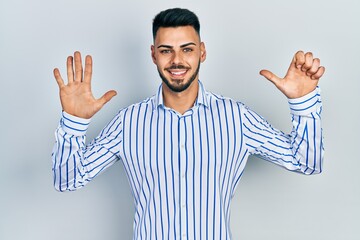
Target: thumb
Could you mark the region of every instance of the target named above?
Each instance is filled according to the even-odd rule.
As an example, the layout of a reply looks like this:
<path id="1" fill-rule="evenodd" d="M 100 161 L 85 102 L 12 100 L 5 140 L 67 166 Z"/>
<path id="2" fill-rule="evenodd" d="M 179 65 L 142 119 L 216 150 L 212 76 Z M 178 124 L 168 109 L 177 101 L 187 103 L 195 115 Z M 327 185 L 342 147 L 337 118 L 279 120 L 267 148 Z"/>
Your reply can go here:
<path id="1" fill-rule="evenodd" d="M 261 70 L 259 74 L 263 76 L 270 81 L 276 86 L 280 83 L 281 79 L 270 71 L 266 70 Z"/>
<path id="2" fill-rule="evenodd" d="M 115 96 L 117 95 L 117 92 L 115 90 L 111 90 L 107 92 L 99 99 L 100 104 L 103 105 L 107 103 L 109 101 Z"/>

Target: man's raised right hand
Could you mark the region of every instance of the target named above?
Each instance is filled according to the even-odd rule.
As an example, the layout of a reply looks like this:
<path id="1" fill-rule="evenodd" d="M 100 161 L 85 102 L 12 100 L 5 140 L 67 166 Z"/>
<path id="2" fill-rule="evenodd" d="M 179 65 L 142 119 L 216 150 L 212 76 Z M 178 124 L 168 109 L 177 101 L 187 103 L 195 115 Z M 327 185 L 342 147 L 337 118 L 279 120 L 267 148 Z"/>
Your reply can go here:
<path id="1" fill-rule="evenodd" d="M 91 89 L 92 67 L 92 59 L 90 55 L 86 56 L 85 61 L 85 70 L 83 70 L 80 52 L 75 52 L 74 57 L 70 56 L 67 59 L 67 73 L 68 83 L 65 85 L 63 80 L 58 69 L 56 67 L 54 70 L 54 75 L 59 87 L 60 93 L 60 98 L 63 111 L 68 113 L 77 117 L 89 119 L 90 118 L 103 107 L 103 105 L 109 101 L 113 97 L 117 94 L 116 91 L 112 90 L 108 91 L 99 99 L 95 99 L 92 93 Z M 73 66 L 75 62 L 75 72 Z"/>

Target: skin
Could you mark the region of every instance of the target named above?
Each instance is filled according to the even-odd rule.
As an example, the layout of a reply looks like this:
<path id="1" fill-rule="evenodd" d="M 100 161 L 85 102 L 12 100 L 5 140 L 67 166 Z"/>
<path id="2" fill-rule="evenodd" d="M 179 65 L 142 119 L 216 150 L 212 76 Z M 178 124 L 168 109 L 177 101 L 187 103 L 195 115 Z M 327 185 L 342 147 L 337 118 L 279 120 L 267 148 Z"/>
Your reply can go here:
<path id="1" fill-rule="evenodd" d="M 60 93 L 60 98 L 63 111 L 75 116 L 82 118 L 89 119 L 102 108 L 104 104 L 117 94 L 116 91 L 112 90 L 108 91 L 99 99 L 95 99 L 92 93 L 91 89 L 92 67 L 92 57 L 88 55 L 85 59 L 85 67 L 84 72 L 81 61 L 81 56 L 80 52 L 75 52 L 74 57 L 70 56 L 67 59 L 67 74 L 68 82 L 69 83 L 65 84 L 57 68 L 54 69 L 54 76 L 58 84 Z M 75 64 L 75 70 L 73 69 Z"/>
<path id="2" fill-rule="evenodd" d="M 163 79 L 163 97 L 165 106 L 166 106 L 175 110 L 182 114 L 192 107 L 197 97 L 198 89 L 198 84 L 199 74 L 197 73 L 200 63 L 204 62 L 206 58 L 206 52 L 204 43 L 200 41 L 200 37 L 192 26 L 184 26 L 186 27 L 166 28 L 159 28 L 154 41 L 154 45 L 151 46 L 151 53 L 152 59 L 157 68 L 160 75 Z M 182 66 L 185 68 L 177 69 L 171 69 L 172 66 Z M 174 91 L 173 88 L 181 89 L 181 91 Z M 190 84 L 187 88 L 183 88 L 189 84 Z"/>
<path id="3" fill-rule="evenodd" d="M 320 79 L 323 75 L 325 71 L 324 67 L 320 65 L 320 58 L 314 58 L 311 52 L 304 53 L 303 51 L 298 51 L 294 56 L 291 62 L 287 72 L 284 78 L 280 78 L 268 70 L 261 70 L 260 74 L 273 83 L 287 98 L 291 99 L 295 98 L 299 98 L 313 91 L 316 87 Z"/>
<path id="4" fill-rule="evenodd" d="M 186 27 L 166 28 L 159 28 L 154 41 L 154 45 L 151 46 L 151 56 L 163 81 L 163 97 L 165 106 L 175 110 L 182 114 L 192 107 L 197 97 L 199 75 L 197 71 L 201 63 L 205 61 L 206 57 L 206 53 L 205 44 L 199 40 L 201 39 L 192 26 L 184 26 Z M 85 68 L 83 69 L 80 52 L 75 52 L 74 55 L 67 58 L 67 84 L 65 84 L 58 69 L 54 68 L 54 76 L 60 89 L 60 98 L 63 111 L 75 116 L 88 119 L 98 112 L 108 101 L 117 94 L 114 90 L 107 91 L 100 99 L 94 98 L 91 89 L 92 67 L 93 63 L 90 55 L 85 57 Z M 319 58 L 314 58 L 311 52 L 298 51 L 294 56 L 287 71 L 284 78 L 280 78 L 268 70 L 261 70 L 260 74 L 270 81 L 288 98 L 299 98 L 313 91 L 318 84 L 319 79 L 323 76 L 325 69 L 320 63 Z"/>

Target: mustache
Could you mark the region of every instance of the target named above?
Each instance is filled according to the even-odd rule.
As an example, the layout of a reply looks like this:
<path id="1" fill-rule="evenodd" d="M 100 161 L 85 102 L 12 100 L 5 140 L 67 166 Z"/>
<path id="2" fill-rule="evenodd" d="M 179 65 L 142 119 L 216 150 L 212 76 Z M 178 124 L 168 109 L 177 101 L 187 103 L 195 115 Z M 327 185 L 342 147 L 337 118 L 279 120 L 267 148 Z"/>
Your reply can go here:
<path id="1" fill-rule="evenodd" d="M 186 69 L 187 70 L 191 68 L 189 67 L 187 67 L 181 64 L 174 64 L 172 65 L 169 67 L 164 69 L 166 70 L 177 69 Z"/>

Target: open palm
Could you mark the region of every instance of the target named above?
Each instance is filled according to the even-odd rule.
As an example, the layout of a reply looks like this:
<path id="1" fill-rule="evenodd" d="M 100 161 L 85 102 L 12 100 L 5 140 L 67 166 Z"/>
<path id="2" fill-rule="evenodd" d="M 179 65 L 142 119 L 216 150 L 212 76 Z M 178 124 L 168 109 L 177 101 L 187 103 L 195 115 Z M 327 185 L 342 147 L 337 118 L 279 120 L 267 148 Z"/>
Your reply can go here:
<path id="1" fill-rule="evenodd" d="M 97 112 L 101 109 L 103 105 L 109 101 L 112 97 L 116 95 L 116 91 L 112 90 L 105 93 L 101 98 L 97 99 L 93 96 L 91 89 L 92 67 L 92 59 L 90 55 L 86 56 L 85 61 L 85 70 L 83 70 L 81 59 L 81 54 L 78 52 L 74 52 L 74 57 L 70 56 L 67 59 L 67 74 L 68 82 L 69 83 L 65 84 L 58 69 L 56 67 L 54 70 L 54 75 L 59 87 L 61 104 L 64 111 L 72 115 L 83 118 L 90 118 Z M 73 66 L 75 62 L 75 72 Z"/>

